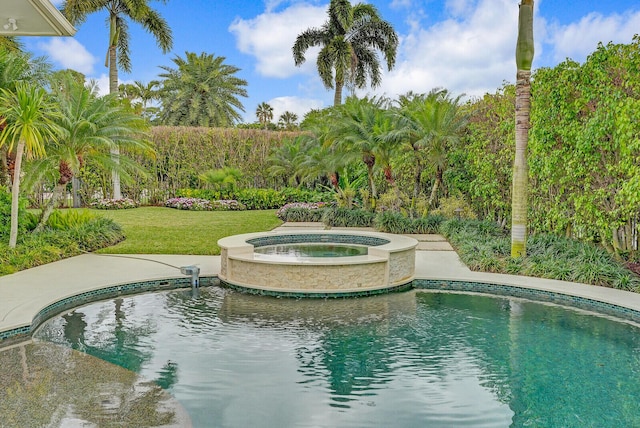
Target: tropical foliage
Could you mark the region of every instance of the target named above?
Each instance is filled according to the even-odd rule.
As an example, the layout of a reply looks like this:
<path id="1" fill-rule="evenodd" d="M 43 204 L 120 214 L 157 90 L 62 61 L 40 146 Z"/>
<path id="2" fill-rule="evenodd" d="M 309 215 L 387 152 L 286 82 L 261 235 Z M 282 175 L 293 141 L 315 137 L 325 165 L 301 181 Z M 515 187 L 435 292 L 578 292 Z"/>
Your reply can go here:
<path id="1" fill-rule="evenodd" d="M 198 55 L 192 52 L 186 52 L 184 58 L 177 56 L 172 60 L 177 67 L 161 66 L 164 72 L 160 74 L 162 88 L 160 94 L 162 109 L 160 116 L 161 123 L 169 125 L 212 127 L 230 127 L 241 120 L 240 112 L 245 112 L 239 97 L 247 97 L 246 81 L 235 76 L 241 69 L 224 63 L 225 58 L 205 53 Z"/>
<path id="2" fill-rule="evenodd" d="M 631 45 L 614 44 L 600 45 L 582 65 L 568 60 L 551 69 L 545 68 L 536 72 L 533 88 L 532 120 L 537 125 L 532 129 L 531 154 L 531 176 L 535 183 L 532 187 L 531 225 L 535 230 L 569 235 L 601 243 L 612 252 L 620 254 L 637 253 L 638 246 L 637 226 L 640 213 L 640 95 L 640 39 L 637 35 Z M 556 82 L 571 82 L 570 86 Z"/>
<path id="3" fill-rule="evenodd" d="M 149 6 L 149 0 L 130 1 L 126 0 L 96 0 L 92 1 L 78 0 L 65 0 L 62 6 L 62 12 L 71 23 L 75 25 L 83 23 L 89 15 L 103 11 L 108 12 L 108 26 L 109 30 L 108 47 L 104 66 L 109 68 L 109 93 L 114 94 L 118 93 L 118 67 L 127 72 L 131 72 L 131 61 L 129 49 L 130 36 L 129 21 L 139 24 L 148 32 L 152 34 L 164 54 L 169 51 L 173 45 L 171 29 L 165 19 L 155 10 Z M 121 186 L 119 172 L 115 169 L 112 173 L 112 181 L 113 199 L 121 198 Z M 118 162 L 120 153 L 118 147 L 114 147 L 111 152 L 114 161 Z"/>
<path id="4" fill-rule="evenodd" d="M 74 79 L 72 75 L 58 81 L 53 86 L 53 97 L 59 111 L 53 120 L 59 132 L 59 137 L 48 146 L 47 156 L 30 164 L 29 184 L 43 182 L 54 183 L 52 194 L 46 207 L 43 211 L 38 230 L 43 228 L 66 187 L 74 177 L 78 175 L 85 162 L 92 161 L 94 165 L 99 166 L 108 171 L 117 170 L 124 179 L 130 177 L 126 167 L 135 169 L 136 165 L 121 155 L 116 163 L 109 153 L 113 148 L 135 150 L 148 154 L 153 154 L 150 144 L 145 140 L 146 123 L 141 117 L 134 114 L 120 103 L 116 95 L 111 94 L 103 97 L 98 97 L 95 91 Z"/>
<path id="5" fill-rule="evenodd" d="M 20 191 L 21 167 L 24 154 L 28 158 L 35 158 L 42 157 L 46 154 L 45 145 L 49 140 L 56 140 L 59 130 L 51 120 L 55 115 L 46 93 L 43 88 L 28 83 L 17 83 L 13 92 L 3 88 L 0 91 L 0 122 L 3 126 L 0 136 L 0 146 L 8 145 L 10 153 L 15 147 L 15 161 L 11 187 L 12 191 L 11 226 L 9 242 L 9 247 L 13 248 L 17 245 L 19 199 Z"/>

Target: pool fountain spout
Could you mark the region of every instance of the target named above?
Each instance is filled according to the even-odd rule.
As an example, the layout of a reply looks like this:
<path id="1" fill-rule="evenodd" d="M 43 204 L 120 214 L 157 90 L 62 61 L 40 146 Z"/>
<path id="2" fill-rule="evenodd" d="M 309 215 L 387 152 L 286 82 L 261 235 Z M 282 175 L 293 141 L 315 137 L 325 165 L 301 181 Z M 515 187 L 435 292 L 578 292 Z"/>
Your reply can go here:
<path id="1" fill-rule="evenodd" d="M 194 289 L 199 287 L 199 278 L 200 268 L 196 266 L 192 265 L 188 266 L 184 266 L 180 267 L 180 272 L 184 275 L 190 275 L 191 277 L 191 284 Z"/>

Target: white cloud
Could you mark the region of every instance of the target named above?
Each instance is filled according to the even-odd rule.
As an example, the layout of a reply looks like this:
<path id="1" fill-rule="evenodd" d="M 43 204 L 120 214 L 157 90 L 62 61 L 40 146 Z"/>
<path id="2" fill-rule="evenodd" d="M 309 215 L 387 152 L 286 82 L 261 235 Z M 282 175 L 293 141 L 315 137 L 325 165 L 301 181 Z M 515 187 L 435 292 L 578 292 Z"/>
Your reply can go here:
<path id="1" fill-rule="evenodd" d="M 469 6 L 463 17 L 447 19 L 427 28 L 412 27 L 411 33 L 402 38 L 399 48 L 398 60 L 394 69 L 383 77 L 382 86 L 374 92 L 393 97 L 411 91 L 420 93 L 427 92 L 436 87 L 448 88 L 455 96 L 464 93 L 470 96 L 493 92 L 502 85 L 503 80 L 512 80 L 515 76 L 515 66 L 514 53 L 517 30 L 518 0 L 481 0 L 475 8 Z M 453 2 L 449 4 L 454 10 L 460 7 L 461 2 Z M 458 15 L 463 13 L 457 9 Z"/>
<path id="2" fill-rule="evenodd" d="M 303 98 L 292 96 L 285 96 L 274 98 L 268 101 L 268 104 L 272 106 L 274 117 L 274 122 L 277 122 L 281 114 L 287 111 L 295 113 L 298 117 L 299 123 L 303 118 L 306 113 L 313 109 L 320 109 L 324 107 L 322 100 Z"/>
<path id="3" fill-rule="evenodd" d="M 599 13 L 591 13 L 584 17 L 578 22 L 567 25 L 552 24 L 549 29 L 549 42 L 555 46 L 553 57 L 555 61 L 562 61 L 567 58 L 582 61 L 597 48 L 598 42 L 630 43 L 634 34 L 638 33 L 640 26 L 640 12 L 630 12 L 623 15 L 615 14 L 606 17 Z"/>
<path id="4" fill-rule="evenodd" d="M 51 59 L 59 64 L 62 68 L 75 70 L 86 75 L 92 75 L 94 64 L 97 60 L 87 49 L 74 38 L 66 38 L 57 37 L 48 39 L 48 41 L 37 44 L 39 48 L 46 52 Z"/>
<path id="5" fill-rule="evenodd" d="M 326 19 L 326 6 L 318 7 L 306 4 L 295 4 L 278 13 L 268 11 L 250 20 L 237 19 L 230 25 L 229 29 L 236 37 L 238 49 L 244 53 L 254 56 L 257 61 L 256 70 L 262 75 L 270 77 L 285 78 L 300 72 L 310 72 L 315 69 L 315 53 L 310 50 L 306 56 L 306 61 L 301 68 L 295 67 L 291 50 L 298 34 L 308 28 L 321 26 Z"/>

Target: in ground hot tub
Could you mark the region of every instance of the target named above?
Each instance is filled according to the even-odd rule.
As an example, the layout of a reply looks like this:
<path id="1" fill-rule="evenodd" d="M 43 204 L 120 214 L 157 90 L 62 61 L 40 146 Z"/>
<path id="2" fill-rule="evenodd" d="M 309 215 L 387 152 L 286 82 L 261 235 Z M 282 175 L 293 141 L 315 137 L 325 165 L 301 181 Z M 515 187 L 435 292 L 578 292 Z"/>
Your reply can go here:
<path id="1" fill-rule="evenodd" d="M 265 294 L 272 292 L 276 294 L 300 293 L 305 295 L 368 294 L 400 287 L 411 282 L 415 272 L 415 254 L 416 240 L 405 236 L 373 232 L 349 231 L 299 231 L 295 232 L 271 232 L 236 235 L 220 239 L 217 244 L 221 247 L 221 269 L 219 277 L 222 282 L 233 287 Z"/>

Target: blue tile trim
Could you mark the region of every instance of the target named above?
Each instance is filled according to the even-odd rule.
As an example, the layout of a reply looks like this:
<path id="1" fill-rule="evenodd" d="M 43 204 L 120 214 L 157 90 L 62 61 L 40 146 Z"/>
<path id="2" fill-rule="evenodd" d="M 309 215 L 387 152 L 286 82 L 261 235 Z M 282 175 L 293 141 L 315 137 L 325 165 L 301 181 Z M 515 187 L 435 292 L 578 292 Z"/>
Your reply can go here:
<path id="1" fill-rule="evenodd" d="M 220 281 L 216 276 L 211 277 L 201 277 L 200 286 L 221 286 L 242 292 L 258 295 L 277 297 L 304 298 L 336 298 L 361 297 L 417 289 L 472 292 L 502 296 L 518 297 L 536 301 L 549 302 L 593 311 L 640 323 L 640 311 L 601 301 L 554 292 L 507 285 L 467 281 L 422 279 L 415 279 L 411 282 L 385 289 L 359 291 L 346 293 L 328 293 L 310 292 L 306 293 L 252 289 Z M 61 300 L 45 307 L 34 318 L 31 325 L 21 326 L 10 330 L 0 331 L 0 346 L 28 339 L 34 330 L 47 319 L 66 310 L 92 302 L 125 295 L 155 291 L 191 287 L 190 278 L 174 278 L 172 279 L 138 282 L 113 286 L 81 293 Z"/>
<path id="2" fill-rule="evenodd" d="M 220 286 L 244 293 L 255 295 L 274 297 L 299 298 L 315 298 L 319 299 L 336 298 L 342 298 L 363 297 L 411 290 L 413 286 L 411 282 L 387 288 L 347 292 L 297 292 L 285 291 L 265 290 L 242 286 L 224 281 L 220 281 Z"/>
<path id="3" fill-rule="evenodd" d="M 617 317 L 635 322 L 640 323 L 640 311 L 592 299 L 574 296 L 550 291 L 526 288 L 516 286 L 466 281 L 421 279 L 417 279 L 413 281 L 413 287 L 417 289 L 425 289 L 449 291 L 462 291 L 504 296 L 518 297 L 536 301 L 549 302 L 574 307 Z"/>
<path id="4" fill-rule="evenodd" d="M 245 241 L 255 247 L 285 244 L 302 243 L 329 243 L 350 244 L 372 246 L 384 245 L 391 242 L 386 239 L 377 237 L 362 235 L 336 234 L 325 234 L 320 233 L 316 234 L 288 234 L 258 237 Z"/>
<path id="5" fill-rule="evenodd" d="M 31 325 L 22 326 L 17 328 L 0 332 L 0 346 L 3 346 L 11 342 L 24 340 L 29 338 L 34 331 L 45 321 L 53 316 L 75 307 L 96 301 L 108 299 L 120 296 L 155 291 L 191 287 L 191 278 L 187 277 L 183 278 L 176 278 L 137 282 L 112 286 L 82 293 L 62 299 L 47 306 L 37 313 L 32 321 Z M 212 277 L 200 277 L 200 287 L 209 286 L 220 284 L 216 275 Z"/>

